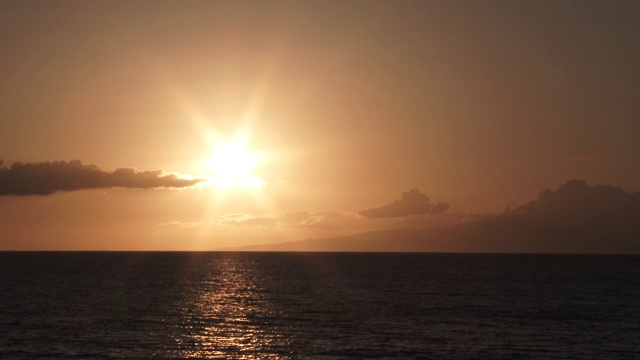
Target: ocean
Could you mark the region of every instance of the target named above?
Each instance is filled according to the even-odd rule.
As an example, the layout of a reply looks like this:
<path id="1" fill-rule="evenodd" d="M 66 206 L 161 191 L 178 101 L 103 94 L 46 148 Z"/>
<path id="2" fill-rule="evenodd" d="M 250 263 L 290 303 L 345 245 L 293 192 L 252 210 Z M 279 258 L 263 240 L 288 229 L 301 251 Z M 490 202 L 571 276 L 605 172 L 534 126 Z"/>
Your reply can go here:
<path id="1" fill-rule="evenodd" d="M 640 359 L 640 256 L 581 255 L 353 253 L 96 252 L 0 252 L 0 359 L 122 359 L 161 358 L 283 359 Z"/>

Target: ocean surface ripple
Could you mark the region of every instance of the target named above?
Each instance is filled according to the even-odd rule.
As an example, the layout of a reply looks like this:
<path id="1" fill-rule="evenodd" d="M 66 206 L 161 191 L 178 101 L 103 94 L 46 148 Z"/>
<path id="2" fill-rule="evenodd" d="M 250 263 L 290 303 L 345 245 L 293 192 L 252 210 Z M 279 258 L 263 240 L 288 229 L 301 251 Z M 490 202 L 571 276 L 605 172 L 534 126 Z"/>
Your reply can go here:
<path id="1" fill-rule="evenodd" d="M 513 358 L 542 359 L 640 359 L 640 256 L 585 255 L 412 254 L 348 253 L 214 253 L 0 252 L 0 359 L 109 359 L 176 358 L 265 359 L 417 358 L 478 359 Z"/>

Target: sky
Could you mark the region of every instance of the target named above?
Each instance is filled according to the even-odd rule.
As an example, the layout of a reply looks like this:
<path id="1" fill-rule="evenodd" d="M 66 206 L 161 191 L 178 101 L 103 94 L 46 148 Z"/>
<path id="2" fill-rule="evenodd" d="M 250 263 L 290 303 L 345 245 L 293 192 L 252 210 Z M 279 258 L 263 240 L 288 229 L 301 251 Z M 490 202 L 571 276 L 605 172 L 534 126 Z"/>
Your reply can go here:
<path id="1" fill-rule="evenodd" d="M 573 179 L 618 186 L 632 192 L 640 190 L 640 67 L 640 2 L 634 1 L 94 1 L 0 1 L 0 250 L 205 250 L 223 247 L 346 235 L 373 229 L 440 226 L 481 214 L 496 213 L 535 198 L 539 192 Z"/>

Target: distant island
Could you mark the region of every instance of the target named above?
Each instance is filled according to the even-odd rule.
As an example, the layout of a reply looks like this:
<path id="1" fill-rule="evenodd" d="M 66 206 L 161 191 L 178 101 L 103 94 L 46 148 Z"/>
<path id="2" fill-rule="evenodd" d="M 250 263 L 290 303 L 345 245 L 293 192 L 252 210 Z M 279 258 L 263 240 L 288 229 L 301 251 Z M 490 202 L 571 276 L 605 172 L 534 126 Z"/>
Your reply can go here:
<path id="1" fill-rule="evenodd" d="M 548 189 L 541 192 L 536 199 L 513 209 L 506 208 L 502 214 L 481 216 L 463 223 L 430 229 L 399 229 L 371 231 L 345 237 L 318 239 L 220 249 L 228 251 L 316 251 L 357 252 L 475 252 L 498 253 L 589 253 L 640 254 L 640 192 L 628 193 L 619 187 L 604 185 L 589 186 L 584 180 L 570 180 L 554 191 Z"/>

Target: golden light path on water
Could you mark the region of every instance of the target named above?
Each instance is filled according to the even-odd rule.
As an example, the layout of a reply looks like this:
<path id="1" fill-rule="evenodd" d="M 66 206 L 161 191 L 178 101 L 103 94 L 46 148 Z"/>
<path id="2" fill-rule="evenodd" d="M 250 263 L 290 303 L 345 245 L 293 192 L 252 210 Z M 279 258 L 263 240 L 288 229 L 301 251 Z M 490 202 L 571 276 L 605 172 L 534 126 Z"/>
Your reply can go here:
<path id="1" fill-rule="evenodd" d="M 209 263 L 208 275 L 197 282 L 198 286 L 193 288 L 180 304 L 182 323 L 176 331 L 175 340 L 177 349 L 166 355 L 181 358 L 209 358 L 258 359 L 274 357 L 285 360 L 291 356 L 281 352 L 289 347 L 291 339 L 277 330 L 280 326 L 269 326 L 270 319 L 278 319 L 281 314 L 275 305 L 269 298 L 269 292 L 261 286 L 262 273 L 253 260 L 231 256 L 213 258 Z"/>

